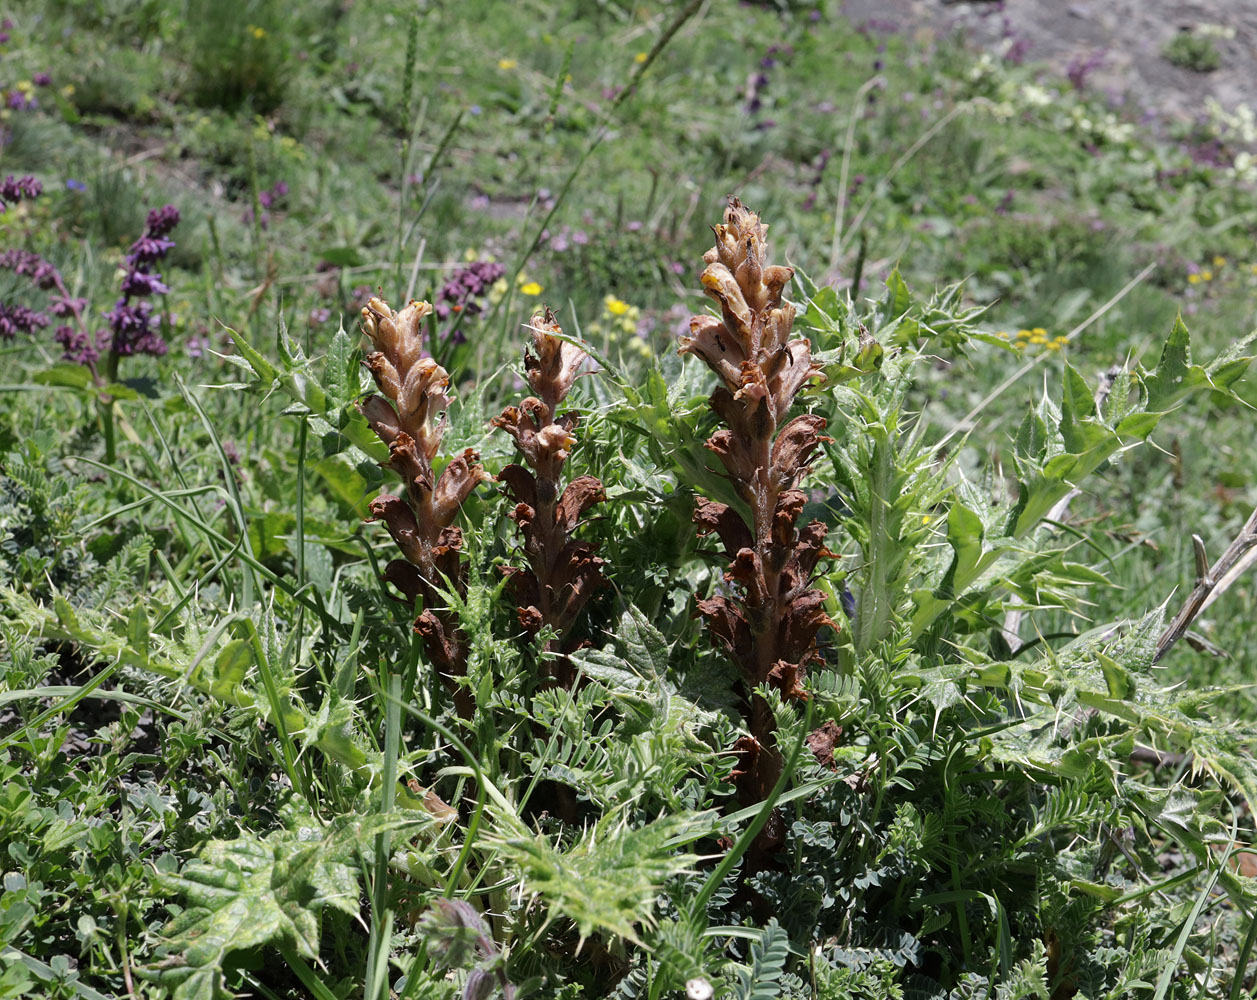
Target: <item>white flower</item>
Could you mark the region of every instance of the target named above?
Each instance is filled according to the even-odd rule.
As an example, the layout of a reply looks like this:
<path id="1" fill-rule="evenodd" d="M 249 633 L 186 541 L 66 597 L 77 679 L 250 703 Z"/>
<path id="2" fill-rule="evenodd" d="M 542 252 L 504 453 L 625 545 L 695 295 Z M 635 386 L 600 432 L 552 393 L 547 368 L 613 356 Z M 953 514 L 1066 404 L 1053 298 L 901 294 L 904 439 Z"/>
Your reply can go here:
<path id="1" fill-rule="evenodd" d="M 686 986 L 686 992 L 687 1000 L 711 1000 L 714 994 L 714 990 L 711 984 L 704 978 L 696 977 L 687 981 Z"/>

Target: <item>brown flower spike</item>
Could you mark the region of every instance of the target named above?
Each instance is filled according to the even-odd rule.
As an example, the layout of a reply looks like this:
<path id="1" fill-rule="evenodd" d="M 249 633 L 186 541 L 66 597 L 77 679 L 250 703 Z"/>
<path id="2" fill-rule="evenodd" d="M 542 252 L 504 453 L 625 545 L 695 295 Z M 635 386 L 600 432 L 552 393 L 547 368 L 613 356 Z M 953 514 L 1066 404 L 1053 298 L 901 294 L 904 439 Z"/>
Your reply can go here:
<path id="1" fill-rule="evenodd" d="M 776 782 L 783 768 L 771 708 L 754 690 L 763 685 L 777 688 L 785 699 L 807 699 L 802 682 L 808 662 L 819 659 L 815 638 L 822 627 L 837 628 L 824 609 L 824 594 L 809 585 L 817 562 L 824 554 L 825 525 L 818 521 L 796 528 L 806 497 L 798 488 L 822 439 L 825 418 L 807 413 L 786 421 L 797 394 L 812 380 L 823 378 L 806 339 L 790 340 L 795 311 L 781 296 L 794 271 L 767 262 L 766 226 L 734 197 L 725 212 L 724 223 L 714 227 L 716 245 L 703 256 L 707 266 L 700 277 L 705 290 L 720 306 L 721 318 L 704 315 L 691 318 L 689 336 L 682 339 L 680 352 L 698 355 L 722 380 L 709 401 L 725 425 L 705 443 L 719 457 L 736 492 L 750 510 L 752 524 L 730 506 L 700 498 L 693 516 L 700 535 L 716 533 L 731 561 L 724 577 L 736 594 L 699 600 L 697 607 L 717 642 L 739 667 L 747 693 L 745 708 L 750 736 L 738 740 L 739 765 L 734 774 L 744 804 L 763 800 Z M 784 842 L 784 823 L 776 814 L 761 832 L 753 851 L 762 860 Z"/>
<path id="2" fill-rule="evenodd" d="M 447 422 L 449 375 L 436 361 L 422 356 L 423 322 L 433 309 L 428 302 L 412 301 L 399 313 L 375 297 L 362 310 L 362 330 L 376 348 L 364 359 L 382 395 L 369 396 L 359 407 L 374 431 L 389 448 L 388 466 L 400 475 L 405 485 L 404 497 L 384 493 L 370 503 L 371 520 L 383 520 L 405 558 L 389 561 L 385 577 L 412 602 L 421 598 L 423 609 L 413 626 L 452 693 L 461 717 L 470 718 L 475 708 L 470 693 L 453 679 L 466 673 L 467 642 L 454 614 L 447 610 L 439 589 L 450 588 L 461 594 L 465 585 L 465 571 L 460 556 L 462 530 L 453 523 L 462 504 L 479 483 L 491 480 L 472 448 L 450 460 L 438 478 L 432 470 Z"/>
<path id="3" fill-rule="evenodd" d="M 577 346 L 560 338 L 562 331 L 550 309 L 531 317 L 531 343 L 525 352 L 525 371 L 533 395 L 506 409 L 492 422 L 513 437 L 524 463 L 508 465 L 498 477 L 516 505 L 509 515 L 519 527 L 528 568 L 507 568 L 519 605 L 519 619 L 524 628 L 534 633 L 546 625 L 558 632 L 561 639 L 548 645 L 548 652 L 565 652 L 571 628 L 595 589 L 602 584 L 603 560 L 595 555 L 595 545 L 571 537 L 588 508 L 607 499 L 601 482 L 593 476 L 580 476 L 562 488 L 562 470 L 574 444 L 578 415 L 572 410 L 559 415 L 558 407 L 571 388 L 587 354 Z M 571 685 L 570 665 L 560 659 L 552 665 L 557 680 L 566 687 Z"/>

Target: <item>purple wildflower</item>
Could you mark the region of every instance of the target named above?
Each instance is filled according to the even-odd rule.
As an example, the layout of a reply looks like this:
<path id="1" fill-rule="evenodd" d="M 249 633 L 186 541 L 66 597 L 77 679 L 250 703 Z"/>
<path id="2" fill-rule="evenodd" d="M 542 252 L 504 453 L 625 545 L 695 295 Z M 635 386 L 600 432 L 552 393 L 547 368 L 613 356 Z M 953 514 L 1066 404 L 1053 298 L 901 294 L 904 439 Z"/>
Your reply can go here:
<path id="1" fill-rule="evenodd" d="M 130 268 L 141 268 L 161 260 L 174 246 L 174 242 L 163 237 L 154 237 L 147 232 L 131 245 L 127 263 Z"/>
<path id="2" fill-rule="evenodd" d="M 98 340 L 107 342 L 109 348 L 119 357 L 142 353 L 158 356 L 166 354 L 167 344 L 153 326 L 153 313 L 151 303 L 142 300 L 151 295 L 168 293 L 169 289 L 162 280 L 161 275 L 150 270 L 150 266 L 163 259 L 175 243 L 167 237 L 180 220 L 179 211 L 171 204 L 149 212 L 145 231 L 132 246 L 126 260 L 127 268 L 121 286 L 122 296 L 107 315 L 110 331 L 107 340 L 104 335 L 98 335 Z"/>
<path id="3" fill-rule="evenodd" d="M 0 252 L 0 269 L 9 270 L 20 276 L 27 277 L 41 289 L 46 290 L 56 287 L 60 281 L 58 272 L 52 264 L 37 254 L 26 250 L 16 249 Z"/>
<path id="4" fill-rule="evenodd" d="M 32 333 L 47 326 L 49 322 L 47 315 L 19 304 L 0 303 L 0 339 L 11 340 L 19 333 Z"/>
<path id="5" fill-rule="evenodd" d="M 68 325 L 61 325 L 57 329 L 53 339 L 63 347 L 62 360 L 91 367 L 99 360 L 101 344 L 99 334 L 94 339 L 85 331 L 76 329 Z"/>
<path id="6" fill-rule="evenodd" d="M 505 270 L 501 264 L 491 261 L 476 261 L 454 272 L 440 289 L 434 309 L 437 317 L 443 320 L 454 318 L 444 333 L 445 337 L 459 343 L 466 339 L 460 328 L 463 317 L 478 315 L 483 310 L 477 299 L 484 296 L 495 282 L 504 276 Z"/>
<path id="7" fill-rule="evenodd" d="M 4 181 L 0 182 L 0 213 L 4 212 L 9 204 L 15 204 L 25 199 L 29 200 L 40 196 L 43 191 L 42 184 L 33 176 L 29 175 L 19 178 L 9 175 Z"/>
<path id="8" fill-rule="evenodd" d="M 180 221 L 180 213 L 175 206 L 168 204 L 161 208 L 150 211 L 147 218 L 147 225 L 148 235 L 156 237 L 163 237 L 168 235 Z"/>
<path id="9" fill-rule="evenodd" d="M 52 83 L 52 79 L 50 74 L 46 72 L 41 72 L 33 74 L 32 81 L 35 86 L 50 86 Z"/>
<path id="10" fill-rule="evenodd" d="M 160 274 L 153 273 L 137 270 L 128 270 L 125 275 L 121 287 L 123 294 L 129 297 L 141 297 L 158 294 L 166 294 L 171 290 L 164 283 Z"/>

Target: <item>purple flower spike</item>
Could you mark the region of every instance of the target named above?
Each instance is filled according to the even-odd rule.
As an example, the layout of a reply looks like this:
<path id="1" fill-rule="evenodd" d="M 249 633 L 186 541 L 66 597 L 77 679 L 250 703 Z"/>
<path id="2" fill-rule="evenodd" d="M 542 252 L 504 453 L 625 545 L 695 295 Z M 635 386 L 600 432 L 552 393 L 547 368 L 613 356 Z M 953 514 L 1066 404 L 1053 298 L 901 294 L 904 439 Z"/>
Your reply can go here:
<path id="1" fill-rule="evenodd" d="M 180 220 L 180 214 L 172 204 L 149 212 L 145 231 L 132 246 L 126 261 L 127 269 L 121 284 L 122 296 L 108 314 L 109 332 L 98 335 L 97 339 L 120 357 L 137 354 L 164 355 L 168 346 L 154 326 L 151 303 L 142 300 L 150 296 L 169 293 L 169 289 L 159 274 L 149 269 L 151 265 L 164 258 L 176 244 L 167 237 Z"/>

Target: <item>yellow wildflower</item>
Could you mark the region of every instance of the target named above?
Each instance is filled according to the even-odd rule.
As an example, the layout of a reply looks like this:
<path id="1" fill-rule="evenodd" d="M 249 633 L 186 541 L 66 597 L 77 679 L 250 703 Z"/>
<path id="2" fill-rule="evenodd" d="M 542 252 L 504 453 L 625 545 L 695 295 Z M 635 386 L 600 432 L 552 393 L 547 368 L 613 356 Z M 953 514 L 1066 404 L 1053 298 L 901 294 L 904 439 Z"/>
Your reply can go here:
<path id="1" fill-rule="evenodd" d="M 529 281 L 521 286 L 520 290 L 522 294 L 530 296 L 539 296 L 543 290 L 542 286 L 535 281 Z"/>
<path id="2" fill-rule="evenodd" d="M 616 316 L 622 316 L 629 312 L 630 305 L 612 295 L 607 295 L 604 299 L 604 303 L 607 311 Z"/>
<path id="3" fill-rule="evenodd" d="M 518 65 L 517 60 L 510 58 L 503 58 L 498 61 L 498 68 L 505 71 L 514 70 Z"/>
<path id="4" fill-rule="evenodd" d="M 1056 351 L 1060 350 L 1062 346 L 1061 343 L 1056 340 L 1051 340 L 1053 341 L 1047 342 L 1045 346 L 1047 350 Z"/>
<path id="5" fill-rule="evenodd" d="M 477 260 L 478 256 L 477 250 L 473 248 L 469 248 L 464 251 L 463 258 L 466 262 L 473 262 Z"/>
<path id="6" fill-rule="evenodd" d="M 634 58 L 635 63 L 639 64 L 643 63 L 647 60 L 648 56 L 646 52 L 638 52 Z"/>
<path id="7" fill-rule="evenodd" d="M 1047 332 L 1045 328 L 1040 327 L 1036 327 L 1031 331 L 1033 335 L 1046 336 Z"/>
<path id="8" fill-rule="evenodd" d="M 1030 330 L 1026 329 L 1020 329 L 1017 334 L 1017 339 L 1024 339 L 1028 338 L 1032 335 Z"/>
<path id="9" fill-rule="evenodd" d="M 1198 272 L 1189 274 L 1187 279 L 1190 285 L 1194 285 L 1199 284 L 1201 280 L 1201 276 Z M 1254 273 L 1257 273 L 1257 264 L 1254 267 Z"/>
<path id="10" fill-rule="evenodd" d="M 1209 269 L 1204 269 L 1200 274 L 1200 279 L 1206 282 L 1212 281 L 1214 276 L 1213 271 Z"/>
<path id="11" fill-rule="evenodd" d="M 262 27 L 251 25 L 246 26 L 246 32 L 251 35 L 254 39 L 259 40 L 265 37 L 266 31 Z"/>
<path id="12" fill-rule="evenodd" d="M 1227 265 L 1227 259 L 1222 256 L 1214 256 L 1212 261 L 1213 267 L 1220 269 Z"/>
<path id="13" fill-rule="evenodd" d="M 1047 343 L 1048 339 L 1044 336 L 1036 334 L 1030 337 L 1028 342 L 1031 344 L 1040 345 Z"/>

